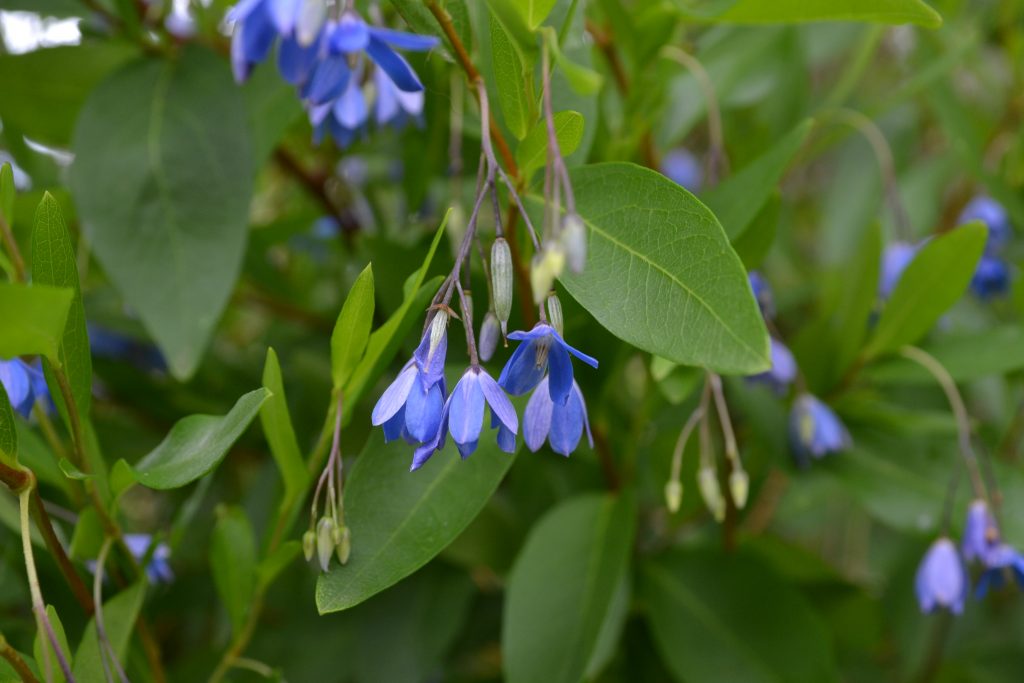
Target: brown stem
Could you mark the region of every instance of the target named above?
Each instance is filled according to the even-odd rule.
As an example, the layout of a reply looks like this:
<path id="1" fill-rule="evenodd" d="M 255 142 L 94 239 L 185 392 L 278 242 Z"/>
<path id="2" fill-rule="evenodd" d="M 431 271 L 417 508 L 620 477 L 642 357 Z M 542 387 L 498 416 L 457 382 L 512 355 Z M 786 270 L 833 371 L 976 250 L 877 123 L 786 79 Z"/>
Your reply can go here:
<path id="1" fill-rule="evenodd" d="M 517 206 L 513 203 L 509 207 L 504 230 L 510 249 L 516 283 L 520 294 L 519 299 L 522 316 L 526 327 L 532 327 L 536 322 L 536 312 L 532 304 L 532 288 L 528 269 L 522 257 L 518 239 L 516 239 L 519 213 Z"/>
<path id="2" fill-rule="evenodd" d="M 39 683 L 39 681 L 18 652 L 11 647 L 4 636 L 0 633 L 0 656 L 7 661 L 19 676 L 24 683 Z"/>
<path id="3" fill-rule="evenodd" d="M 598 457 L 606 484 L 609 490 L 614 492 L 620 490 L 621 484 L 608 439 L 604 429 L 598 425 L 593 425 L 592 434 L 594 441 L 594 449 Z"/>
<path id="4" fill-rule="evenodd" d="M 15 272 L 16 281 L 21 282 L 26 282 L 26 271 L 25 262 L 15 239 L 10 226 L 2 215 L 0 218 L 0 236 L 8 253 L 9 253 Z"/>
<path id="5" fill-rule="evenodd" d="M 94 611 L 94 604 L 88 589 L 76 571 L 56 534 L 37 488 L 33 489 L 31 502 L 33 515 L 38 529 L 43 537 L 47 548 L 59 567 L 76 599 L 86 613 L 91 615 Z"/>
<path id="6" fill-rule="evenodd" d="M 610 31 L 605 31 L 590 19 L 586 19 L 585 26 L 587 32 L 591 34 L 596 44 L 608 62 L 618 89 L 623 94 L 627 94 L 629 90 L 629 79 L 614 43 L 613 37 Z"/>

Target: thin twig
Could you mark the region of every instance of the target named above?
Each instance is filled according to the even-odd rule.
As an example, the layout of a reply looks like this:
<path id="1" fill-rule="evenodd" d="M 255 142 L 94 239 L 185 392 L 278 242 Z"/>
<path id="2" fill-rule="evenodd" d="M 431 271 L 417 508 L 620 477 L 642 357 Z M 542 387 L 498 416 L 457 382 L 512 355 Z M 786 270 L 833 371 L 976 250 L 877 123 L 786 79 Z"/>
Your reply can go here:
<path id="1" fill-rule="evenodd" d="M 23 683 L 40 683 L 35 675 L 21 656 L 14 648 L 10 646 L 5 637 L 0 632 L 0 657 L 3 657 L 19 676 Z"/>

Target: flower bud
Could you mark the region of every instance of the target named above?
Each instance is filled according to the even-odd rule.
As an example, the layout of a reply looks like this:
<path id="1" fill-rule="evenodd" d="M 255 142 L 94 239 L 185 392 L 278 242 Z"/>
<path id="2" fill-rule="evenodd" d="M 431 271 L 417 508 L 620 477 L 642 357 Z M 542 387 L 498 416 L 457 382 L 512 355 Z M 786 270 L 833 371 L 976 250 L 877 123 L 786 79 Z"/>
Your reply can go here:
<path id="1" fill-rule="evenodd" d="M 327 17 L 327 3 L 322 0 L 304 0 L 300 8 L 295 27 L 297 41 L 303 47 L 309 47 L 318 37 Z"/>
<path id="2" fill-rule="evenodd" d="M 677 480 L 671 480 L 665 484 L 664 493 L 666 502 L 669 512 L 674 514 L 680 509 L 682 498 L 683 488 L 681 482 Z"/>
<path id="3" fill-rule="evenodd" d="M 500 334 L 500 325 L 495 314 L 489 311 L 485 316 L 480 329 L 478 344 L 478 348 L 480 359 L 484 362 L 490 361 L 495 351 Z"/>
<path id="4" fill-rule="evenodd" d="M 430 335 L 430 341 L 428 355 L 428 364 L 439 345 L 446 335 L 449 316 L 445 310 L 441 309 L 436 312 L 431 324 Z"/>
<path id="5" fill-rule="evenodd" d="M 557 242 L 550 242 L 543 247 L 542 251 L 534 256 L 530 276 L 534 302 L 540 304 L 551 290 L 555 279 L 562 274 L 565 264 L 565 253 L 561 244 Z"/>
<path id="6" fill-rule="evenodd" d="M 316 534 L 316 545 L 318 558 L 322 571 L 327 572 L 329 565 L 331 556 L 335 549 L 334 534 L 336 527 L 334 520 L 326 516 L 320 519 L 317 525 Z"/>
<path id="7" fill-rule="evenodd" d="M 587 241 L 586 226 L 578 214 L 570 213 L 563 218 L 560 240 L 565 252 L 570 269 L 573 273 L 580 273 L 585 269 L 587 253 Z"/>
<path id="8" fill-rule="evenodd" d="M 472 294 L 470 290 L 464 290 L 464 297 L 466 311 L 463 315 L 467 318 L 462 322 L 466 325 L 472 326 L 474 318 L 474 307 Z"/>
<path id="9" fill-rule="evenodd" d="M 504 238 L 498 236 L 492 245 L 490 266 L 491 270 L 493 304 L 495 313 L 500 323 L 503 335 L 506 331 L 507 323 L 511 313 L 513 290 L 513 267 L 510 247 Z"/>
<path id="10" fill-rule="evenodd" d="M 302 544 L 304 556 L 307 562 L 308 561 L 312 560 L 316 547 L 316 535 L 313 530 L 307 530 L 302 537 Z"/>
<path id="11" fill-rule="evenodd" d="M 351 551 L 351 534 L 348 526 L 343 526 L 338 529 L 339 533 L 339 539 L 336 545 L 336 552 L 339 562 L 343 565 L 347 564 Z"/>
<path id="12" fill-rule="evenodd" d="M 749 478 L 746 472 L 741 469 L 737 469 L 730 474 L 729 481 L 730 491 L 732 499 L 737 509 L 744 508 L 748 497 L 749 489 Z"/>
<path id="13" fill-rule="evenodd" d="M 720 522 L 724 519 L 726 507 L 725 503 L 714 467 L 700 467 L 697 474 L 698 486 L 706 505 L 716 520 Z"/>
<path id="14" fill-rule="evenodd" d="M 549 322 L 559 335 L 563 335 L 563 328 L 564 328 L 562 307 L 559 299 L 556 294 L 552 293 L 547 297 L 547 311 Z"/>

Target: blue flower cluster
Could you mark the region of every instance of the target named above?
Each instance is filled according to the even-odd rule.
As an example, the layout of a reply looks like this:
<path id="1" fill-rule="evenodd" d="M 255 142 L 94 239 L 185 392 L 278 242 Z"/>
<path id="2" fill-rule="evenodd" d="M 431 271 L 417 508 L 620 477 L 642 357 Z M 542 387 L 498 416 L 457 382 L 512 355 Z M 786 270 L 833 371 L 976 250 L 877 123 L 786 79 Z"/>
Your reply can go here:
<path id="1" fill-rule="evenodd" d="M 696 156 L 684 148 L 677 148 L 665 154 L 660 163 L 662 174 L 693 193 L 699 192 L 703 185 L 703 170 L 700 162 Z"/>
<path id="2" fill-rule="evenodd" d="M 279 38 L 278 67 L 283 78 L 296 87 L 306 107 L 317 142 L 329 133 L 341 146 L 347 146 L 364 133 L 372 115 L 377 125 L 403 126 L 410 121 L 419 121 L 423 108 L 423 85 L 410 65 L 396 50 L 427 51 L 439 43 L 436 38 L 397 31 L 370 25 L 354 11 L 348 10 L 337 20 L 326 18 L 326 4 L 318 0 L 241 0 L 227 15 L 236 24 L 230 53 L 236 81 L 245 81 L 255 66 L 266 59 Z"/>
<path id="3" fill-rule="evenodd" d="M 977 196 L 966 205 L 959 218 L 960 224 L 980 219 L 988 228 L 988 236 L 984 253 L 979 262 L 970 284 L 972 292 L 981 300 L 988 300 L 1008 293 L 1010 285 L 1010 272 L 1008 263 L 1001 255 L 1010 242 L 1013 234 L 1009 219 L 1004 207 L 992 198 L 985 196 Z"/>
<path id="4" fill-rule="evenodd" d="M 401 438 L 416 445 L 411 470 L 421 468 L 437 450 L 443 449 L 449 434 L 463 458 L 469 457 L 478 447 L 486 407 L 490 408 L 492 429 L 497 429 L 496 440 L 502 451 L 514 454 L 519 425 L 516 411 L 506 394 L 521 395 L 534 389 L 523 418 L 524 438 L 528 447 L 536 452 L 547 439 L 554 451 L 566 456 L 575 450 L 585 430 L 592 444 L 585 403 L 574 375 L 570 356 L 575 356 L 592 367 L 598 367 L 598 361 L 568 345 L 551 325 L 541 322 L 528 332 L 512 332 L 508 337 L 522 342 L 510 358 L 496 382 L 480 365 L 470 365 L 448 395 L 443 373 L 447 346 L 447 330 L 438 331 L 429 325 L 412 357 L 375 405 L 371 417 L 372 425 L 383 427 L 386 441 Z"/>
<path id="5" fill-rule="evenodd" d="M 6 392 L 12 408 L 24 417 L 28 419 L 37 401 L 42 401 L 47 410 L 52 410 L 52 402 L 39 361 L 30 364 L 19 358 L 8 360 L 0 360 L 0 380 Z"/>
<path id="6" fill-rule="evenodd" d="M 991 590 L 1000 588 L 1011 580 L 1024 589 L 1024 555 L 1002 540 L 995 520 L 985 500 L 977 499 L 969 505 L 960 551 L 948 537 L 942 537 L 935 541 L 926 553 L 917 571 L 915 589 L 920 607 L 926 613 L 938 608 L 945 608 L 956 614 L 962 613 L 970 585 L 965 562 L 978 562 L 983 569 L 975 589 L 975 597 L 981 599 Z"/>

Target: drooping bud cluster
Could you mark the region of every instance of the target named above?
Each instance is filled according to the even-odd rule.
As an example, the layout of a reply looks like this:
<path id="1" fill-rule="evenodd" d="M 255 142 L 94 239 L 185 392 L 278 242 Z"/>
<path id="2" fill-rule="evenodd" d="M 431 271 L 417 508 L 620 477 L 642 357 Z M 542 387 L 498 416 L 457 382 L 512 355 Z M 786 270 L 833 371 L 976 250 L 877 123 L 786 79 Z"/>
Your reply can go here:
<path id="1" fill-rule="evenodd" d="M 562 223 L 561 242 L 570 270 L 574 273 L 582 273 L 585 267 L 587 258 L 587 240 L 586 227 L 581 217 L 575 213 L 569 213 L 564 218 Z"/>
<path id="2" fill-rule="evenodd" d="M 502 335 L 507 337 L 507 324 L 511 314 L 513 295 L 513 267 L 510 246 L 503 237 L 497 237 L 494 242 L 491 251 L 490 269 L 492 288 L 492 301 L 495 315 L 500 324 Z"/>

